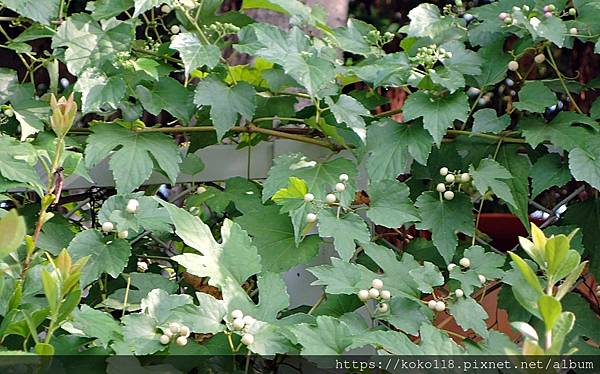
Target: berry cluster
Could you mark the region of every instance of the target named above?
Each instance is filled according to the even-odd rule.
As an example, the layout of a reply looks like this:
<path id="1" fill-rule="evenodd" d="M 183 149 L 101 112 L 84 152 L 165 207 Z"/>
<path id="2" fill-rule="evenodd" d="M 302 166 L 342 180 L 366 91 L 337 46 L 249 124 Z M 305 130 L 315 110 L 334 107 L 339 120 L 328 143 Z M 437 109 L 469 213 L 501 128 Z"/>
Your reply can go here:
<path id="1" fill-rule="evenodd" d="M 441 176 L 443 176 L 445 181 L 444 183 L 440 183 L 436 185 L 436 191 L 442 195 L 444 199 L 449 200 L 454 199 L 455 193 L 450 189 L 457 185 L 459 190 L 461 185 L 469 182 L 471 178 L 468 172 L 462 173 L 458 171 L 451 172 L 447 167 L 442 167 L 439 172 Z"/>
<path id="2" fill-rule="evenodd" d="M 335 185 L 335 193 L 330 193 L 326 195 L 325 200 L 326 205 L 332 205 L 338 203 L 338 196 L 335 194 L 344 192 L 346 189 L 346 185 L 350 177 L 346 174 L 340 174 L 338 178 L 340 182 Z M 312 223 L 316 222 L 318 218 L 317 214 L 313 212 L 308 212 L 305 218 L 308 223 Z M 304 201 L 307 203 L 312 203 L 315 201 L 315 197 L 312 193 L 308 193 L 304 195 Z"/>
<path id="3" fill-rule="evenodd" d="M 138 210 L 139 206 L 139 201 L 135 199 L 129 199 L 126 206 L 126 211 L 131 214 L 135 214 Z M 107 221 L 102 223 L 101 230 L 106 233 L 111 233 L 114 229 L 114 225 L 111 221 Z M 122 230 L 117 232 L 118 238 L 122 239 L 126 239 L 129 235 L 128 230 Z"/>
<path id="4" fill-rule="evenodd" d="M 385 313 L 389 310 L 389 306 L 386 302 L 391 299 L 391 291 L 383 289 L 384 284 L 382 280 L 377 278 L 372 280 L 372 287 L 368 290 L 364 289 L 359 291 L 357 295 L 360 300 L 365 303 L 370 300 L 375 300 L 378 302 L 377 307 L 377 311 L 381 313 Z"/>
<path id="5" fill-rule="evenodd" d="M 160 337 L 159 339 L 161 344 L 166 345 L 170 343 L 174 339 L 176 344 L 180 346 L 185 346 L 188 342 L 188 338 L 190 334 L 190 330 L 187 326 L 180 324 L 176 322 L 171 322 Z"/>
<path id="6" fill-rule="evenodd" d="M 502 12 L 498 14 L 498 18 L 508 26 L 512 26 L 518 24 L 514 13 L 522 12 L 532 25 L 539 24 L 541 21 L 537 18 L 538 10 L 532 9 L 527 5 L 523 5 L 522 7 L 514 6 L 512 9 L 512 13 Z M 567 12 L 560 14 L 556 11 L 556 7 L 552 4 L 548 4 L 542 8 L 543 16 L 546 18 L 550 18 L 556 16 L 562 17 L 567 15 L 573 17 L 577 16 L 577 12 L 575 8 L 569 8 Z M 574 27 L 569 30 L 570 35 L 576 36 L 578 33 L 578 29 Z"/>
<path id="7" fill-rule="evenodd" d="M 440 48 L 435 44 L 431 44 L 433 45 L 418 48 L 416 56 L 411 58 L 411 61 L 415 62 L 427 68 L 431 68 L 439 61 L 443 61 L 452 57 L 452 53 L 450 51 L 446 51 L 444 48 Z"/>
<path id="8" fill-rule="evenodd" d="M 248 315 L 244 316 L 242 311 L 237 309 L 231 312 L 232 323 L 229 326 L 230 330 L 243 333 L 241 340 L 242 344 L 247 346 L 253 344 L 254 340 L 254 336 L 246 331 L 256 322 L 256 319 Z"/>

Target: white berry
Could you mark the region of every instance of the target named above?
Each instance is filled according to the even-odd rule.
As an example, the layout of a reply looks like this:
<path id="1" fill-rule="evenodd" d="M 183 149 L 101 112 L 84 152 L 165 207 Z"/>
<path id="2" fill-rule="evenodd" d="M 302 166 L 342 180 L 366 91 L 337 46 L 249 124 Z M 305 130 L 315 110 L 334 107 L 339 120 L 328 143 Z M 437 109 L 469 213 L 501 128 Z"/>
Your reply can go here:
<path id="1" fill-rule="evenodd" d="M 337 192 L 341 192 L 345 191 L 346 187 L 347 186 L 343 183 L 338 183 L 335 185 L 335 189 Z"/>
<path id="2" fill-rule="evenodd" d="M 460 181 L 463 183 L 469 182 L 470 180 L 470 174 L 468 173 L 462 173 L 460 177 Z"/>
<path id="3" fill-rule="evenodd" d="M 451 270 L 457 266 L 457 265 L 453 263 L 450 263 L 447 267 L 448 271 L 453 271 Z"/>
<path id="4" fill-rule="evenodd" d="M 127 201 L 126 211 L 129 213 L 135 213 L 137 210 L 139 206 L 139 201 L 135 199 L 131 199 Z"/>
<path id="5" fill-rule="evenodd" d="M 306 216 L 306 221 L 310 223 L 312 223 L 316 222 L 317 218 L 317 215 L 314 213 L 308 213 Z"/>
<path id="6" fill-rule="evenodd" d="M 111 232 L 114 228 L 114 226 L 112 222 L 108 221 L 103 223 L 102 224 L 102 231 L 106 233 L 107 233 Z"/>
<path id="7" fill-rule="evenodd" d="M 254 336 L 251 334 L 247 334 L 249 333 L 245 334 L 244 334 L 241 339 L 242 344 L 246 345 L 247 346 L 253 344 L 254 340 Z"/>
<path id="8" fill-rule="evenodd" d="M 578 29 L 574 27 L 570 29 L 569 32 L 570 34 L 575 36 L 576 35 L 578 34 Z"/>
<path id="9" fill-rule="evenodd" d="M 179 346 L 183 346 L 187 345 L 188 341 L 188 339 L 184 336 L 179 336 L 176 340 L 176 344 Z"/>
<path id="10" fill-rule="evenodd" d="M 517 71 L 519 68 L 519 64 L 518 62 L 513 60 L 508 63 L 508 69 L 511 71 Z"/>
<path id="11" fill-rule="evenodd" d="M 304 201 L 308 203 L 313 201 L 315 197 L 312 193 L 308 193 L 304 195 Z"/>
<path id="12" fill-rule="evenodd" d="M 236 330 L 240 330 L 244 328 L 245 324 L 245 322 L 243 318 L 237 318 L 233 320 L 232 325 L 233 329 Z"/>
<path id="13" fill-rule="evenodd" d="M 121 230 L 123 231 L 119 231 L 117 235 L 118 235 L 118 238 L 123 239 L 124 239 L 128 238 L 129 234 L 127 230 Z"/>
<path id="14" fill-rule="evenodd" d="M 443 195 L 444 199 L 449 200 L 449 201 L 453 199 L 454 197 L 454 192 L 452 191 L 445 191 Z"/>
<path id="15" fill-rule="evenodd" d="M 369 291 L 367 290 L 361 290 L 358 292 L 358 296 L 359 300 L 364 302 L 370 299 Z"/>
<path id="16" fill-rule="evenodd" d="M 439 183 L 438 185 L 437 183 L 436 190 L 441 193 L 442 192 L 446 191 L 446 187 L 444 183 Z"/>
<path id="17" fill-rule="evenodd" d="M 388 304 L 382 303 L 381 303 L 377 305 L 377 311 L 381 313 L 386 313 L 389 309 L 389 308 Z"/>
<path id="18" fill-rule="evenodd" d="M 459 264 L 463 267 L 467 268 L 470 267 L 470 263 L 471 264 L 469 259 L 465 257 L 464 257 L 460 259 Z"/>
<path id="19" fill-rule="evenodd" d="M 256 321 L 256 319 L 248 315 L 247 315 L 243 317 L 243 321 L 244 321 L 246 327 L 249 327 L 253 325 Z"/>
<path id="20" fill-rule="evenodd" d="M 159 339 L 160 343 L 164 345 L 169 344 L 170 340 L 170 337 L 167 335 L 161 335 Z"/>
<path id="21" fill-rule="evenodd" d="M 346 174 L 340 174 L 339 177 L 339 181 L 342 182 L 347 182 L 349 180 L 349 176 Z"/>
<path id="22" fill-rule="evenodd" d="M 204 186 L 200 186 L 196 189 L 196 193 L 201 194 L 207 191 L 207 190 Z"/>
<path id="23" fill-rule="evenodd" d="M 178 25 L 175 25 L 171 26 L 170 30 L 172 34 L 178 34 L 180 31 L 180 27 Z"/>
<path id="24" fill-rule="evenodd" d="M 441 301 L 437 301 L 435 305 L 435 311 L 440 312 L 444 311 L 446 308 L 446 307 L 445 303 Z"/>
<path id="25" fill-rule="evenodd" d="M 382 280 L 380 279 L 373 279 L 372 282 L 372 287 L 376 289 L 380 290 L 382 289 L 384 284 Z"/>
<path id="26" fill-rule="evenodd" d="M 160 9 L 162 13 L 167 14 L 171 12 L 171 9 L 169 5 L 165 4 L 163 4 Z"/>
<path id="27" fill-rule="evenodd" d="M 427 302 L 429 303 L 427 304 L 429 308 L 433 310 L 435 309 L 437 304 L 436 300 L 433 300 L 433 299 Z"/>
<path id="28" fill-rule="evenodd" d="M 384 300 L 390 300 L 391 298 L 391 292 L 388 290 L 382 290 L 380 293 L 381 298 Z"/>
<path id="29" fill-rule="evenodd" d="M 171 323 L 170 323 L 168 327 L 174 334 L 178 334 L 180 330 L 181 326 L 179 323 L 173 322 Z"/>
<path id="30" fill-rule="evenodd" d="M 243 312 L 240 310 L 236 310 L 238 309 L 231 311 L 231 316 L 233 319 L 242 318 L 244 317 Z"/>
<path id="31" fill-rule="evenodd" d="M 187 337 L 185 338 L 189 337 L 190 333 L 191 333 L 190 329 L 186 326 L 181 326 L 179 332 L 180 336 Z"/>
<path id="32" fill-rule="evenodd" d="M 455 292 L 456 297 L 458 297 L 459 298 L 464 296 L 464 294 L 463 290 L 459 288 L 460 289 L 456 289 Z"/>
<path id="33" fill-rule="evenodd" d="M 478 277 L 480 281 L 482 284 L 486 282 L 486 277 L 483 275 L 479 274 Z"/>
<path id="34" fill-rule="evenodd" d="M 5 112 L 3 112 L 6 117 L 13 117 L 14 115 L 14 110 L 9 108 L 8 108 L 3 111 Z"/>
<path id="35" fill-rule="evenodd" d="M 539 64 L 543 63 L 545 60 L 545 55 L 541 53 L 534 57 L 534 61 Z"/>
<path id="36" fill-rule="evenodd" d="M 166 330 L 165 328 L 164 335 L 165 335 L 170 338 L 174 335 L 172 331 L 170 330 L 172 329 L 167 328 Z"/>
<path id="37" fill-rule="evenodd" d="M 502 13 L 499 13 L 498 18 L 501 20 L 505 20 L 508 16 L 509 18 L 509 14 L 505 12 L 500 12 Z"/>
<path id="38" fill-rule="evenodd" d="M 137 268 L 139 272 L 146 272 L 148 269 L 148 264 L 146 262 L 142 261 L 138 261 L 137 264 Z"/>
<path id="39" fill-rule="evenodd" d="M 337 200 L 337 199 L 336 195 L 332 194 L 327 194 L 325 199 L 328 204 L 332 204 L 336 202 Z"/>
<path id="40" fill-rule="evenodd" d="M 444 176 L 448 175 L 449 171 L 450 170 L 446 167 L 442 167 L 439 172 L 441 176 Z"/>
<path id="41" fill-rule="evenodd" d="M 379 290 L 375 288 L 372 288 L 368 291 L 370 299 L 371 298 L 374 299 L 378 298 L 380 294 Z"/>
<path id="42" fill-rule="evenodd" d="M 453 183 L 455 180 L 455 176 L 453 174 L 449 174 L 445 176 L 445 181 L 448 183 Z"/>

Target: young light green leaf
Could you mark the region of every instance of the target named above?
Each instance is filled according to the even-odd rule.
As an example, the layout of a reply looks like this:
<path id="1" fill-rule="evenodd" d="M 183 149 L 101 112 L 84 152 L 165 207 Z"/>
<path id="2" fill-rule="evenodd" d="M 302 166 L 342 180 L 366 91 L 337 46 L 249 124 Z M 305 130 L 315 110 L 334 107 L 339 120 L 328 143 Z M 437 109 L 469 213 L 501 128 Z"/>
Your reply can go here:
<path id="1" fill-rule="evenodd" d="M 519 256 L 513 252 L 509 252 L 510 257 L 518 268 L 522 275 L 532 288 L 541 294 L 543 293 L 542 288 L 538 279 L 536 275 L 529 265 Z"/>
<path id="2" fill-rule="evenodd" d="M 19 248 L 26 234 L 26 226 L 24 218 L 18 215 L 17 209 L 12 209 L 0 219 L 0 260 L 2 259 Z"/>
<path id="3" fill-rule="evenodd" d="M 559 301 L 556 300 L 553 296 L 545 295 L 541 295 L 538 300 L 538 306 L 547 331 L 552 330 L 562 311 L 562 307 Z"/>

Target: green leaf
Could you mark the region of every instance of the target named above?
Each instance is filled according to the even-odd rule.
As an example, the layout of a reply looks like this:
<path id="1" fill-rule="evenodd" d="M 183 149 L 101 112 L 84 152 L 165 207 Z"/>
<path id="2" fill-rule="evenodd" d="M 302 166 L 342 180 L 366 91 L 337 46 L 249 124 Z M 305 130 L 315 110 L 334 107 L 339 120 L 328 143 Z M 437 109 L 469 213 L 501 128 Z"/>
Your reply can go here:
<path id="1" fill-rule="evenodd" d="M 575 225 L 581 229 L 583 236 L 583 244 L 586 250 L 586 254 L 590 257 L 590 270 L 594 273 L 597 278 L 600 274 L 600 258 L 599 254 L 600 243 L 599 232 L 597 228 L 600 223 L 600 201 L 597 199 L 588 199 L 582 202 L 571 204 L 564 215 L 565 224 Z"/>
<path id="2" fill-rule="evenodd" d="M 135 0 L 135 10 L 133 16 L 133 17 L 137 17 L 141 14 L 155 7 L 157 7 L 164 3 L 171 5 L 171 0 Z"/>
<path id="3" fill-rule="evenodd" d="M 132 249 L 126 240 L 114 238 L 110 236 L 103 236 L 98 230 L 89 229 L 79 233 L 72 241 L 67 249 L 74 262 L 84 257 L 89 256 L 81 274 L 81 287 L 83 288 L 99 278 L 101 274 L 106 273 L 115 278 L 121 273 L 127 264 Z"/>
<path id="4" fill-rule="evenodd" d="M 584 148 L 574 148 L 569 154 L 569 166 L 571 173 L 576 180 L 586 182 L 596 189 L 600 189 L 600 142 L 592 138 Z"/>
<path id="5" fill-rule="evenodd" d="M 281 155 L 274 160 L 274 166 L 269 170 L 268 177 L 263 186 L 263 202 L 265 202 L 275 194 L 278 190 L 287 186 L 289 177 L 293 176 L 301 179 L 305 181 L 308 187 L 308 191 L 313 194 L 318 198 L 324 199 L 326 194 L 332 191 L 336 183 L 339 183 L 339 174 L 346 174 L 350 177 L 346 185 L 346 191 L 337 194 L 341 204 L 347 207 L 354 199 L 356 188 L 354 180 L 357 174 L 356 166 L 349 159 L 339 158 L 324 162 L 317 162 L 312 160 L 308 160 L 305 156 L 296 153 L 294 154 Z"/>
<path id="6" fill-rule="evenodd" d="M 369 331 L 363 334 L 353 337 L 353 343 L 349 348 L 351 349 L 364 347 L 366 345 L 370 345 L 378 349 L 384 349 L 386 353 L 397 355 L 418 355 L 423 354 L 419 347 L 408 338 L 406 334 L 400 332 L 389 330 L 385 331 L 378 330 L 374 331 Z"/>
<path id="7" fill-rule="evenodd" d="M 216 127 L 217 135 L 219 139 L 238 122 L 238 114 L 247 120 L 251 120 L 254 115 L 255 105 L 255 96 L 256 92 L 253 87 L 245 82 L 239 82 L 234 87 L 229 87 L 219 80 L 213 78 L 209 78 L 198 84 L 194 99 L 194 103 L 200 106 L 206 105 L 211 107 L 210 111 L 211 119 Z"/>
<path id="8" fill-rule="evenodd" d="M 210 44 L 209 45 L 203 44 L 195 34 L 186 32 L 182 32 L 174 36 L 169 47 L 176 50 L 179 52 L 185 67 L 185 74 L 187 76 L 194 70 L 203 66 L 207 66 L 210 69 L 214 68 L 219 62 L 221 57 L 221 51 L 217 46 Z"/>
<path id="9" fill-rule="evenodd" d="M 262 266 L 264 271 L 279 272 L 286 271 L 300 264 L 308 262 L 318 254 L 321 241 L 316 235 L 311 235 L 306 237 L 296 246 L 294 228 L 288 217 L 279 213 L 279 207 L 271 205 L 270 206 L 263 206 L 259 209 L 247 212 L 242 216 L 235 219 L 235 222 L 239 224 L 253 239 L 253 244 L 258 248 L 258 252 L 261 257 Z"/>
<path id="10" fill-rule="evenodd" d="M 453 26 L 452 17 L 441 15 L 438 6 L 431 4 L 425 3 L 419 5 L 411 10 L 408 14 L 410 21 L 408 28 L 408 36 L 425 37 L 431 38 L 434 43 L 438 43 L 455 39 L 459 39 L 464 34 L 461 30 Z"/>
<path id="11" fill-rule="evenodd" d="M 67 220 L 59 220 L 55 218 L 44 224 L 41 232 L 36 243 L 38 247 L 51 253 L 52 255 L 57 256 L 64 247 L 65 249 L 74 237 L 75 235 Z"/>
<path id="12" fill-rule="evenodd" d="M 571 180 L 571 175 L 566 164 L 563 164 L 559 155 L 555 154 L 547 154 L 538 159 L 529 172 L 532 179 L 532 197 L 536 197 L 541 193 L 549 188 L 554 186 L 561 187 Z"/>
<path id="13" fill-rule="evenodd" d="M 404 119 L 408 121 L 416 118 L 423 117 L 423 126 L 432 136 L 436 144 L 439 146 L 448 128 L 452 126 L 454 120 L 466 121 L 469 108 L 467 97 L 463 92 L 457 92 L 446 97 L 438 98 L 424 92 L 416 92 L 408 97 L 405 103 L 404 110 Z"/>
<path id="14" fill-rule="evenodd" d="M 482 48 L 477 52 L 479 56 L 483 61 L 481 74 L 474 77 L 477 83 L 479 88 L 483 88 L 494 85 L 503 80 L 506 76 L 508 62 L 512 59 L 511 56 L 503 52 L 504 48 L 503 49 L 504 38 L 501 38 L 498 43 L 491 44 Z"/>
<path id="15" fill-rule="evenodd" d="M 92 308 L 84 304 L 79 309 L 75 309 L 72 315 L 72 320 L 71 324 L 74 329 L 82 331 L 85 336 L 96 338 L 98 343 L 104 347 L 106 347 L 113 341 L 122 340 L 121 326 L 119 324 L 110 314 Z"/>
<path id="16" fill-rule="evenodd" d="M 60 4 L 60 0 L 3 0 L 3 4 L 8 8 L 13 10 L 22 15 L 35 21 L 46 25 L 50 25 L 51 21 L 57 18 Z"/>
<path id="17" fill-rule="evenodd" d="M 252 334 L 254 338 L 254 342 L 247 346 L 248 350 L 259 355 L 272 356 L 279 354 L 287 353 L 295 349 L 293 346 L 278 326 L 260 321 L 256 321 L 248 330 L 248 333 Z"/>
<path id="18" fill-rule="evenodd" d="M 6 101 L 13 95 L 19 83 L 18 78 L 16 71 L 11 69 L 5 68 L 0 68 L 0 102 L 4 103 Z"/>
<path id="19" fill-rule="evenodd" d="M 416 202 L 422 222 L 416 225 L 420 229 L 430 230 L 432 234 L 433 243 L 446 262 L 449 263 L 454 255 L 458 240 L 456 235 L 456 231 L 462 232 L 466 234 L 472 234 L 474 229 L 472 209 L 472 205 L 468 197 L 461 193 L 456 193 L 454 199 L 449 201 L 442 200 L 438 193 L 430 192 L 425 192 L 419 196 Z"/>
<path id="20" fill-rule="evenodd" d="M 5 151 L 0 152 L 0 174 L 5 178 L 12 181 L 24 183 L 41 195 L 43 189 L 40 178 L 34 167 L 37 162 L 37 158 L 36 151 L 30 143 L 22 143 L 15 139 L 4 135 L 0 135 L 0 148 Z"/>
<path id="21" fill-rule="evenodd" d="M 392 297 L 388 303 L 389 307 L 389 311 L 382 315 L 378 315 L 377 319 L 389 322 L 391 324 L 398 329 L 409 335 L 417 335 L 420 327 L 424 323 L 431 323 L 432 315 L 430 310 L 420 302 L 401 297 Z"/>
<path id="22" fill-rule="evenodd" d="M 490 108 L 484 108 L 486 109 L 481 109 L 474 113 L 473 117 L 474 121 L 473 128 L 473 132 L 483 133 L 487 132 L 496 133 L 501 131 L 505 129 L 509 126 L 510 122 L 510 117 L 506 114 L 498 118 L 495 110 Z"/>
<path id="23" fill-rule="evenodd" d="M 496 160 L 510 172 L 513 178 L 509 180 L 504 181 L 509 187 L 516 204 L 509 206 L 510 211 L 518 217 L 526 228 L 529 229 L 529 218 L 528 214 L 529 196 L 529 181 L 528 177 L 530 166 L 527 156 L 519 153 L 519 148 L 517 145 L 509 146 L 503 145 L 499 151 Z"/>
<path id="24" fill-rule="evenodd" d="M 338 123 L 345 123 L 350 128 L 364 141 L 366 134 L 366 125 L 362 116 L 367 117 L 371 117 L 370 112 L 357 100 L 350 96 L 342 94 L 339 97 L 337 102 L 334 102 L 330 97 L 326 97 L 325 101 L 329 107 L 329 110 L 334 114 L 335 118 Z"/>
<path id="25" fill-rule="evenodd" d="M 338 45 L 345 51 L 365 56 L 367 56 L 377 50 L 368 42 L 366 38 L 369 32 L 377 29 L 374 26 L 354 18 L 350 18 L 347 22 L 347 26 L 335 28 L 333 34 Z"/>
<path id="26" fill-rule="evenodd" d="M 162 170 L 172 183 L 175 183 L 179 170 L 179 164 L 181 160 L 180 150 L 169 136 L 157 133 L 142 133 L 126 129 L 115 124 L 101 124 L 93 127 L 93 133 L 87 139 L 87 146 L 85 150 L 85 160 L 86 166 L 91 168 L 106 158 L 107 154 L 117 147 L 121 147 L 110 156 L 109 165 L 115 179 L 117 191 L 121 193 L 130 192 L 146 181 L 150 176 L 155 164 Z"/>
<path id="27" fill-rule="evenodd" d="M 462 73 L 455 70 L 444 67 L 435 69 L 431 69 L 428 71 L 431 81 L 435 84 L 445 88 L 452 94 L 458 90 L 465 87 L 465 81 Z"/>
<path id="28" fill-rule="evenodd" d="M 367 132 L 367 150 L 369 154 L 367 161 L 367 170 L 372 183 L 397 176 L 408 171 L 412 163 L 412 158 L 422 165 L 426 165 L 432 146 L 432 138 L 419 122 L 408 124 L 399 123 L 390 119 L 384 119 L 369 126 Z"/>
<path id="29" fill-rule="evenodd" d="M 561 48 L 563 47 L 567 33 L 567 28 L 560 17 L 541 17 L 542 21 L 537 17 L 533 17 L 528 20 L 527 28 L 532 32 L 534 38 L 537 37 L 549 40 Z"/>
<path id="30" fill-rule="evenodd" d="M 559 301 L 556 300 L 553 296 L 545 295 L 541 295 L 538 300 L 539 309 L 547 331 L 552 330 L 562 311 L 562 307 Z"/>
<path id="31" fill-rule="evenodd" d="M 302 23 L 309 22 L 312 26 L 318 21 L 323 22 L 323 20 L 317 20 L 313 14 L 314 10 L 310 7 L 297 0 L 243 0 L 242 10 L 256 8 L 261 9 L 265 9 L 286 14 L 287 15 L 291 16 L 291 23 Z"/>
<path id="32" fill-rule="evenodd" d="M 556 95 L 540 81 L 527 81 L 523 86 L 519 92 L 519 101 L 514 103 L 513 106 L 517 109 L 534 113 L 543 113 L 546 108 L 556 104 Z"/>
<path id="33" fill-rule="evenodd" d="M 166 346 L 161 344 L 159 340 L 161 334 L 158 329 L 158 323 L 154 318 L 142 313 L 132 314 L 127 315 L 122 318 L 123 328 L 123 336 L 129 350 L 137 355 L 148 355 L 164 349 Z"/>
<path id="34" fill-rule="evenodd" d="M 323 315 L 327 315 L 338 318 L 346 313 L 352 312 L 364 305 L 355 294 L 347 295 L 341 294 L 335 295 L 329 294 L 321 304 L 314 310 L 312 315 L 316 316 Z"/>
<path id="35" fill-rule="evenodd" d="M 464 43 L 457 41 L 451 41 L 444 44 L 441 47 L 452 54 L 452 56 L 443 60 L 442 63 L 453 70 L 466 75 L 479 75 L 482 71 L 481 66 L 483 61 L 481 57 L 474 52 L 466 49 Z"/>
<path id="36" fill-rule="evenodd" d="M 315 355 L 338 355 L 344 353 L 352 343 L 352 334 L 349 326 L 344 322 L 329 316 L 318 316 L 316 319 L 316 326 L 305 324 L 300 324 L 289 328 L 296 338 L 298 342 L 302 347 L 301 354 L 306 356 Z"/>
<path id="37" fill-rule="evenodd" d="M 159 81 L 152 86 L 151 90 L 141 85 L 137 86 L 135 91 L 142 106 L 150 113 L 157 116 L 164 110 L 170 113 L 175 117 L 185 122 L 190 121 L 195 110 L 193 100 L 192 92 L 174 79 L 169 77 L 161 77 Z"/>
<path id="38" fill-rule="evenodd" d="M 446 334 L 431 324 L 422 324 L 420 330 L 421 343 L 420 347 L 425 355 L 455 355 L 461 353 L 462 349 Z"/>
<path id="39" fill-rule="evenodd" d="M 168 203 L 161 201 L 162 205 L 166 208 L 170 215 L 178 236 L 183 240 L 185 244 L 197 250 L 201 254 L 185 253 L 171 258 L 176 261 L 187 269 L 190 274 L 200 277 L 210 277 L 209 283 L 224 290 L 238 287 L 242 284 L 251 276 L 261 271 L 260 257 L 247 234 L 239 225 L 227 219 L 223 223 L 221 230 L 222 243 L 217 243 L 212 234 L 210 228 L 197 217 L 193 216 L 186 211 Z"/>
<path id="40" fill-rule="evenodd" d="M 75 91 L 82 93 L 82 113 L 85 114 L 91 112 L 101 112 L 104 106 L 108 105 L 109 109 L 115 110 L 123 97 L 126 90 L 125 84 L 121 77 L 114 76 L 110 78 L 101 71 L 95 68 L 88 68 L 79 76 L 74 87 Z"/>
<path id="41" fill-rule="evenodd" d="M 354 254 L 356 246 L 355 242 L 368 242 L 370 239 L 370 232 L 365 222 L 361 217 L 354 213 L 341 214 L 338 218 L 335 212 L 327 208 L 320 211 L 318 215 L 318 228 L 320 237 L 329 237 L 333 238 L 333 242 L 336 250 L 342 259 L 346 261 L 350 260 Z"/>
<path id="42" fill-rule="evenodd" d="M 469 169 L 469 173 L 472 175 L 473 184 L 482 195 L 486 194 L 488 190 L 492 190 L 497 196 L 513 206 L 516 204 L 511 191 L 508 185 L 504 180 L 508 180 L 512 179 L 512 175 L 502 166 L 492 159 L 487 158 L 481 161 L 477 169 L 475 169 L 472 164 Z"/>
<path id="43" fill-rule="evenodd" d="M 144 196 L 143 192 L 121 195 L 114 195 L 108 198 L 104 203 L 98 214 L 99 223 L 112 222 L 116 231 L 129 230 L 132 237 L 134 233 L 141 233 L 141 231 L 146 230 L 156 233 L 165 232 L 171 232 L 170 219 L 168 214 L 165 209 L 158 206 L 158 202 L 153 198 L 148 196 Z M 127 204 L 130 199 L 134 199 L 138 201 L 139 205 L 135 213 L 130 213 L 126 211 Z"/>
<path id="44" fill-rule="evenodd" d="M 154 289 L 149 292 L 147 296 L 141 300 L 141 306 L 142 312 L 154 318 L 159 324 L 163 325 L 173 321 L 172 314 L 173 310 L 180 306 L 191 305 L 193 301 L 191 296 L 184 294 L 178 295 L 180 294 L 170 295 L 166 291 L 159 289 Z"/>
<path id="45" fill-rule="evenodd" d="M 519 270 L 521 274 L 533 289 L 537 292 L 541 294 L 543 293 L 542 288 L 538 279 L 535 273 L 527 263 L 523 259 L 513 252 L 508 252 L 511 258 Z"/>
<path id="46" fill-rule="evenodd" d="M 362 80 L 371 83 L 375 86 L 399 86 L 407 84 L 411 74 L 411 67 L 409 63 L 408 58 L 405 53 L 401 52 L 388 54 L 374 59 L 368 59 L 357 64 L 346 68 L 348 72 L 354 74 Z"/>
<path id="47" fill-rule="evenodd" d="M 0 219 L 0 259 L 4 259 L 4 257 L 18 249 L 23 242 L 23 240 L 26 234 L 26 225 L 23 217 L 19 216 L 16 209 L 12 209 Z"/>
<path id="48" fill-rule="evenodd" d="M 318 279 L 310 285 L 325 285 L 325 291 L 329 294 L 346 294 L 350 295 L 355 294 L 362 289 L 369 289 L 372 279 L 377 276 L 368 269 L 362 265 L 348 262 L 332 256 L 331 261 L 331 265 L 321 265 L 306 269 Z"/>
<path id="49" fill-rule="evenodd" d="M 548 123 L 537 117 L 524 117 L 519 123 L 519 127 L 528 143 L 534 148 L 544 141 L 551 141 L 552 144 L 565 150 L 570 151 L 575 148 L 580 148 L 587 142 L 593 133 L 585 128 L 580 126 L 573 126 L 567 121 L 560 121 L 562 112 L 552 121 Z"/>
<path id="50" fill-rule="evenodd" d="M 375 224 L 385 226 L 391 228 L 397 228 L 409 222 L 417 222 L 419 219 L 418 212 L 409 197 L 410 193 L 409 189 L 407 185 L 393 180 L 383 180 L 376 183 L 372 183 L 368 188 L 369 202 L 369 208 L 367 211 L 367 217 L 372 220 Z"/>
<path id="51" fill-rule="evenodd" d="M 37 100 L 34 98 L 35 92 L 32 84 L 18 85 L 10 99 L 11 105 L 14 111 L 15 116 L 21 127 L 21 141 L 25 140 L 28 136 L 35 134 L 44 129 L 44 121 L 49 117 L 50 111 L 49 106 L 41 100 Z"/>
<path id="52" fill-rule="evenodd" d="M 224 330 L 224 326 L 222 322 L 226 314 L 226 311 L 222 301 L 216 299 L 212 296 L 208 294 L 200 292 L 196 292 L 196 296 L 199 302 L 199 306 L 194 306 L 191 310 L 189 305 L 183 308 L 175 308 L 174 313 L 177 316 L 183 314 L 178 320 L 182 322 L 194 332 L 210 334 L 216 334 Z M 194 313 L 185 313 L 189 309 Z M 188 326 L 186 319 L 191 320 Z"/>
<path id="53" fill-rule="evenodd" d="M 133 7 L 134 7 L 134 0 L 97 0 L 92 3 L 87 3 L 86 10 L 92 11 L 91 15 L 94 19 L 98 20 L 107 19 L 116 16 Z"/>
<path id="54" fill-rule="evenodd" d="M 468 297 L 462 297 L 449 304 L 449 312 L 454 318 L 457 324 L 466 331 L 471 329 L 483 338 L 487 338 L 489 335 L 485 321 L 489 316 L 483 307 L 472 298 Z"/>
<path id="55" fill-rule="evenodd" d="M 133 27 L 132 23 L 114 20 L 110 22 L 106 22 L 101 25 L 88 14 L 78 13 L 67 18 L 65 22 L 60 25 L 52 41 L 52 48 L 67 47 L 64 59 L 69 71 L 75 75 L 80 75 L 87 67 L 101 67 L 105 62 L 114 60 L 118 52 L 130 51 L 130 45 L 133 39 Z"/>

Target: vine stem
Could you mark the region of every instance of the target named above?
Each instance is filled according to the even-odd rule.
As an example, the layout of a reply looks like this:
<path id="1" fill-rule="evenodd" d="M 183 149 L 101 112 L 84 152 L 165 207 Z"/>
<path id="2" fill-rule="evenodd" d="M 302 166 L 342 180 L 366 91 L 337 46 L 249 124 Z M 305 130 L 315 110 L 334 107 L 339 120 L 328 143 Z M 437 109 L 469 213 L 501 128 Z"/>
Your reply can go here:
<path id="1" fill-rule="evenodd" d="M 553 69 L 556 73 L 561 85 L 568 96 L 571 102 L 576 110 L 579 114 L 583 114 L 583 112 L 580 108 L 577 103 L 574 99 L 564 80 L 563 76 L 559 69 L 555 60 L 550 46 L 547 46 L 546 49 L 550 60 L 550 64 Z"/>
<path id="2" fill-rule="evenodd" d="M 307 314 L 310 315 L 321 305 L 326 298 L 326 295 L 324 291 L 319 298 L 315 303 L 310 309 Z"/>

